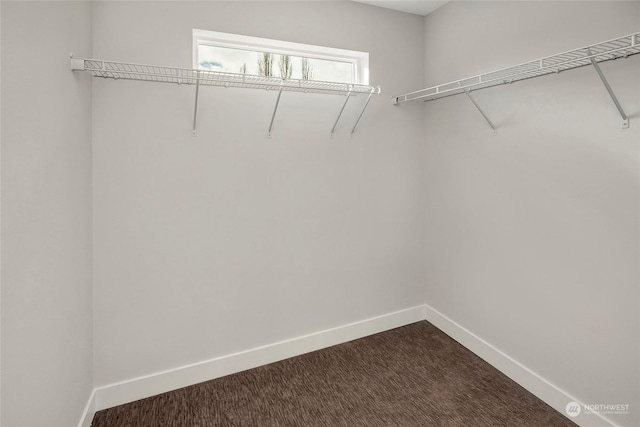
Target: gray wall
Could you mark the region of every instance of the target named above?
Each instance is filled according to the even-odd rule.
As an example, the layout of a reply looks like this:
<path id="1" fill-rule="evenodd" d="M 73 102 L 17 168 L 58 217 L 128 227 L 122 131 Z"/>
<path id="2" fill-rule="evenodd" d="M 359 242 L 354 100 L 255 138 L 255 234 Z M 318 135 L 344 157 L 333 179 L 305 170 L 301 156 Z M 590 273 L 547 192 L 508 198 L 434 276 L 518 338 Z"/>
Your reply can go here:
<path id="1" fill-rule="evenodd" d="M 283 93 L 271 140 L 266 136 L 276 92 L 201 87 L 197 138 L 190 133 L 194 98 L 194 87 L 94 79 L 93 87 L 94 149 L 94 276 L 96 382 L 99 386 L 267 344 L 421 304 L 424 299 L 424 157 L 422 106 L 401 110 L 391 105 L 390 96 L 423 85 L 423 18 L 349 2 L 99 2 L 93 8 L 94 57 L 136 62 L 191 67 L 191 29 L 198 28 L 370 52 L 371 82 L 382 86 L 384 93 L 373 100 L 352 140 L 347 135 L 364 98 L 353 99 L 334 139 L 328 134 L 344 98 L 336 96 Z"/>
<path id="2" fill-rule="evenodd" d="M 427 217 L 427 303 L 584 403 L 610 403 L 631 404 L 631 416 L 610 417 L 622 426 L 640 426 L 640 387 L 639 233 L 640 56 L 602 64 L 602 68 L 631 119 L 631 128 L 620 130 L 618 114 L 593 68 L 585 68 L 473 93 L 499 129 L 496 137 L 464 95 L 426 103 L 425 117 Z M 638 31 L 640 22 L 639 2 L 453 2 L 425 18 L 425 83 L 429 86 L 511 65 Z"/>
<path id="3" fill-rule="evenodd" d="M 83 2 L 2 2 L 1 6 L 2 56 L 2 168 L 1 183 L 2 205 L 2 272 L 1 276 L 2 328 L 2 423 L 3 427 L 32 426 L 68 427 L 77 424 L 92 388 L 91 204 L 91 85 L 89 77 L 69 72 L 69 52 L 91 55 L 90 6 Z"/>
<path id="4" fill-rule="evenodd" d="M 1 381 L 3 426 L 75 425 L 92 388 L 413 306 L 425 302 L 585 403 L 630 403 L 634 415 L 615 419 L 622 426 L 638 425 L 639 388 L 639 217 L 640 57 L 601 65 L 631 118 L 631 129 L 620 130 L 616 112 L 593 70 L 585 68 L 474 94 L 500 129 L 495 138 L 464 96 L 394 107 L 388 98 L 393 95 L 639 30 L 639 2 L 453 2 L 424 19 L 347 2 L 268 3 L 176 2 L 16 3 L 2 1 L 2 164 Z M 97 57 L 191 67 L 191 31 L 194 27 L 371 52 L 371 82 L 383 86 L 352 140 L 347 129 L 364 99 L 353 100 L 334 140 L 327 135 L 343 99 L 338 97 L 284 93 L 271 140 L 265 137 L 276 93 L 251 90 L 202 88 L 197 137 L 190 136 L 193 87 L 93 80 L 68 70 L 68 53 L 91 56 Z M 95 383 L 92 378 L 92 330 L 95 325 Z"/>

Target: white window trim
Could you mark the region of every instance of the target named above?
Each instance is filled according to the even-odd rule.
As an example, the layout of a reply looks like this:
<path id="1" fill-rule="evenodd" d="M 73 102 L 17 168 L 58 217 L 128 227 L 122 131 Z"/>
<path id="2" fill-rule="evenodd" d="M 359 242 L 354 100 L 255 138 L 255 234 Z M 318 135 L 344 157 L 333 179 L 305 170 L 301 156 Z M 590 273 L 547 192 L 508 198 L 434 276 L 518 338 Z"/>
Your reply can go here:
<path id="1" fill-rule="evenodd" d="M 369 56 L 367 52 L 356 51 L 312 45 L 277 40 L 204 30 L 193 29 L 193 69 L 199 68 L 198 45 L 205 45 L 230 48 L 264 51 L 277 54 L 287 54 L 295 56 L 352 63 L 354 67 L 354 84 L 369 85 Z"/>

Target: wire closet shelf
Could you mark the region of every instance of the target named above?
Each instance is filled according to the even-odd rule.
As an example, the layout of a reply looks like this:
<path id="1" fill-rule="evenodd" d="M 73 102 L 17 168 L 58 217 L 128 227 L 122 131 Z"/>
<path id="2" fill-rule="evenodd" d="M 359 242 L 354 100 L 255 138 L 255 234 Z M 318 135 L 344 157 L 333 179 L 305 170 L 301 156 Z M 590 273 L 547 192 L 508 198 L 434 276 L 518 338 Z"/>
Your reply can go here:
<path id="1" fill-rule="evenodd" d="M 213 86 L 272 90 L 278 93 L 267 135 L 271 136 L 274 121 L 282 92 L 293 92 L 342 95 L 346 97 L 331 131 L 332 138 L 349 99 L 354 95 L 367 95 L 366 101 L 351 131 L 352 136 L 373 94 L 380 94 L 381 87 L 357 84 L 297 79 L 284 79 L 280 77 L 264 76 L 162 66 L 93 59 L 71 57 L 71 71 L 83 71 L 91 73 L 93 77 L 167 83 L 191 85 L 196 86 L 192 135 L 196 135 L 196 122 L 198 106 L 198 95 L 200 86 Z"/>
<path id="2" fill-rule="evenodd" d="M 600 62 L 623 58 L 640 53 L 640 32 L 580 48 L 490 72 L 477 75 L 423 89 L 394 97 L 394 104 L 418 100 L 429 101 L 486 88 L 564 71 L 588 65 L 594 65 Z"/>
<path id="3" fill-rule="evenodd" d="M 72 70 L 89 72 L 95 77 L 158 82 L 191 85 L 199 84 L 205 86 L 214 86 L 276 90 L 310 93 L 334 94 L 338 95 L 379 94 L 381 88 L 373 86 L 345 83 L 295 79 L 283 79 L 279 77 L 269 77 L 253 75 L 152 65 L 139 64 L 95 59 L 72 58 Z"/>

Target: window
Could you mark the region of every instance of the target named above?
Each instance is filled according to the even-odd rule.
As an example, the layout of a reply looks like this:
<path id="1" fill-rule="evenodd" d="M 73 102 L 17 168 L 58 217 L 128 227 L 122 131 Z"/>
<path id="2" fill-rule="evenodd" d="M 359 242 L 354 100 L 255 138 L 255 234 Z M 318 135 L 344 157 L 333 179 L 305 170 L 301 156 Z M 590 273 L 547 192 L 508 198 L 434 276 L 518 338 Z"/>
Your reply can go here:
<path id="1" fill-rule="evenodd" d="M 307 80 L 312 80 L 369 85 L 368 53 L 260 38 L 233 34 L 193 29 L 193 68 L 213 71 L 278 77 Z"/>

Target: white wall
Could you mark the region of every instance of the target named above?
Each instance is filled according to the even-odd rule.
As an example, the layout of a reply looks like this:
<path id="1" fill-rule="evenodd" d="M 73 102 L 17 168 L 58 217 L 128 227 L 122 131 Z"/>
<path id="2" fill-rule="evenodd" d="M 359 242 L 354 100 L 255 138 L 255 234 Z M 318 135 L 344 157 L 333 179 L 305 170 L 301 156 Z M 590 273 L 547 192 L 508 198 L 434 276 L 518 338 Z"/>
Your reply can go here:
<path id="1" fill-rule="evenodd" d="M 276 96 L 275 92 L 201 87 L 197 138 L 190 133 L 194 98 L 194 87 L 94 79 L 93 88 L 94 148 L 94 279 L 96 378 L 97 387 L 418 305 L 424 298 L 424 149 L 421 105 L 399 110 L 389 101 L 392 94 L 423 86 L 423 18 L 348 2 L 97 2 L 93 8 L 93 56 L 124 61 L 191 67 L 191 29 L 198 28 L 370 52 L 371 82 L 383 87 L 383 94 L 373 99 L 353 139 L 347 136 L 364 98 L 353 99 L 334 139 L 328 134 L 343 101 L 341 97 L 283 93 L 271 140 L 266 134 Z"/>
<path id="2" fill-rule="evenodd" d="M 496 137 L 464 95 L 426 103 L 425 117 L 427 217 L 427 304 L 449 317 L 582 402 L 631 404 L 632 415 L 607 417 L 622 426 L 640 426 L 640 385 L 639 234 L 640 55 L 600 65 L 631 119 L 630 129 L 621 130 L 617 112 L 593 68 L 585 68 L 473 93 L 499 130 Z M 640 31 L 640 2 L 452 2 L 425 18 L 425 83 L 430 86 Z M 589 424 L 587 415 L 580 421 Z"/>
<path id="3" fill-rule="evenodd" d="M 2 57 L 2 168 L 1 182 L 2 204 L 2 331 L 2 426 L 65 427 L 77 424 L 92 388 L 91 207 L 91 86 L 89 77 L 72 73 L 69 68 L 69 52 L 89 55 L 91 51 L 90 6 L 84 2 L 1 2 Z"/>

